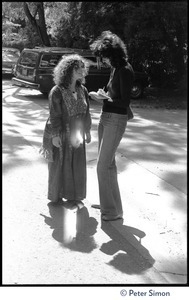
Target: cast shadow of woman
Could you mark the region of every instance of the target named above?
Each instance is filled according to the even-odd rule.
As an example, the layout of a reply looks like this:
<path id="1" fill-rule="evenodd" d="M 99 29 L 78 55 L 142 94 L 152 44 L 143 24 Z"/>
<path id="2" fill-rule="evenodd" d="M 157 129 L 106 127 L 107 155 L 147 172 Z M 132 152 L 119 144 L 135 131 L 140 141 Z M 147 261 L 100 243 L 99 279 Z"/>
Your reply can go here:
<path id="1" fill-rule="evenodd" d="M 97 227 L 98 223 L 95 218 L 89 216 L 88 209 L 84 207 L 75 211 L 68 209 L 63 206 L 55 206 L 49 205 L 49 209 L 50 217 L 41 214 L 44 218 L 45 223 L 50 226 L 53 231 L 52 235 L 54 239 L 60 243 L 62 247 L 70 248 L 70 250 L 88 253 L 92 252 L 97 246 L 97 245 L 93 236 L 96 232 Z"/>
<path id="2" fill-rule="evenodd" d="M 102 221 L 101 229 L 112 239 L 109 242 L 102 244 L 100 250 L 108 255 L 114 255 L 113 260 L 109 262 L 109 266 L 110 265 L 122 272 L 128 274 L 141 274 L 146 270 L 151 268 L 155 262 L 154 258 L 150 255 L 149 251 L 141 244 L 141 239 L 145 237 L 146 234 L 142 231 L 136 228 L 124 225 L 123 224 L 123 220 L 118 220 L 113 222 Z M 121 250 L 126 253 L 118 253 L 116 256 L 115 254 Z"/>

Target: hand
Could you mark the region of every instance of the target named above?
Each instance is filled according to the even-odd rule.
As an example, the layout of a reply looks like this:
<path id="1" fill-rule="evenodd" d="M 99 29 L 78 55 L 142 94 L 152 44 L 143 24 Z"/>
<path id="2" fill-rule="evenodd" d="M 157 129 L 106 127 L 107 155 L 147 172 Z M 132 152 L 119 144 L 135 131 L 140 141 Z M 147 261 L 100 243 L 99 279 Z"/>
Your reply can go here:
<path id="1" fill-rule="evenodd" d="M 58 136 L 54 137 L 53 136 L 52 142 L 55 147 L 59 148 L 61 145 L 61 138 Z"/>
<path id="2" fill-rule="evenodd" d="M 89 131 L 87 134 L 86 132 L 86 139 L 85 140 L 87 144 L 91 142 L 91 135 Z"/>

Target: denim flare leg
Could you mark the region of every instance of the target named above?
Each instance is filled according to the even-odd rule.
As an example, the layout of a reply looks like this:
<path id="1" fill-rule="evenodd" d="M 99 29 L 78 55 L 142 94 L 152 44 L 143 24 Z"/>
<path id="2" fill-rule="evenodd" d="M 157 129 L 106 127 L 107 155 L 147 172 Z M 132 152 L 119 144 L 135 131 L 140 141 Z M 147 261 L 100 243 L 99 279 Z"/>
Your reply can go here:
<path id="1" fill-rule="evenodd" d="M 99 188 L 100 203 L 101 211 L 102 215 L 115 216 L 119 215 L 123 215 L 122 203 L 117 179 L 117 169 L 115 159 L 115 154 L 121 140 L 125 131 L 127 123 L 127 115 L 116 114 L 114 113 L 102 112 L 98 128 L 99 147 L 98 150 L 97 172 Z"/>

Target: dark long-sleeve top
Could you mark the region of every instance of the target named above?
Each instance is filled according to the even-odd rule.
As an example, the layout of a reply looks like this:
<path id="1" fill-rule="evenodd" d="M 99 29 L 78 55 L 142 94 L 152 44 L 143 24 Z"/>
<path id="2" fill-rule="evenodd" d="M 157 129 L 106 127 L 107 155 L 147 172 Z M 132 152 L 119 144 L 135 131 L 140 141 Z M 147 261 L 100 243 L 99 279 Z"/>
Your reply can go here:
<path id="1" fill-rule="evenodd" d="M 107 85 L 107 88 L 109 95 L 113 101 L 114 102 L 110 102 L 106 100 L 104 100 L 103 109 L 102 107 L 103 112 L 110 112 L 120 114 L 127 114 L 127 108 L 129 107 L 130 103 L 131 92 L 133 84 L 134 78 L 134 72 L 132 67 L 128 62 L 127 65 L 119 68 L 114 68 L 111 73 L 109 81 Z"/>

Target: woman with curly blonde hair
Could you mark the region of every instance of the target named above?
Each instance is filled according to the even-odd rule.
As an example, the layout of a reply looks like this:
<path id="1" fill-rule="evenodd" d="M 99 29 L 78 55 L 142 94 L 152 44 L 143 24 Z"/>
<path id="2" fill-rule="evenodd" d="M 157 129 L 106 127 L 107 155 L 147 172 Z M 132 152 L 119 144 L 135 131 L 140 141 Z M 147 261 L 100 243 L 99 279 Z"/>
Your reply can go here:
<path id="1" fill-rule="evenodd" d="M 49 94 L 49 116 L 45 128 L 43 138 L 43 143 L 41 147 L 40 152 L 48 161 L 49 178 L 48 179 L 48 199 L 55 204 L 61 204 L 71 208 L 83 207 L 82 201 L 86 196 L 86 161 L 85 142 L 89 143 L 91 140 L 90 132 L 91 126 L 91 119 L 89 111 L 89 101 L 87 89 L 83 85 L 84 79 L 87 74 L 86 65 L 84 58 L 76 54 L 64 56 L 55 67 L 53 73 L 55 85 L 51 90 Z"/>

